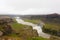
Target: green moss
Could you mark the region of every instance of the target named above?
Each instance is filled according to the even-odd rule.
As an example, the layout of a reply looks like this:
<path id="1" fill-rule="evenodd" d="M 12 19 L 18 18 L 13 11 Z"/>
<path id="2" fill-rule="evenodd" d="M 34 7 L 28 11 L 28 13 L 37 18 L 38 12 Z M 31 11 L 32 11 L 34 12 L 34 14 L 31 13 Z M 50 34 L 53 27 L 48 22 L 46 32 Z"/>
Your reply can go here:
<path id="1" fill-rule="evenodd" d="M 21 40 L 26 37 L 26 36 L 27 40 L 48 40 L 46 38 L 42 38 L 42 37 L 35 37 L 35 38 L 32 38 L 33 37 L 33 34 L 32 33 L 33 33 L 32 27 L 31 26 L 23 25 L 23 24 L 19 24 L 19 23 L 15 22 L 11 24 L 11 26 L 13 28 L 13 30 L 16 30 L 17 32 L 19 32 L 19 35 L 17 35 L 13 33 L 12 34 L 10 34 L 7 36 L 7 39 L 8 37 L 10 38 L 11 37 L 11 38 L 14 38 L 14 37 L 17 39 L 21 38 Z M 35 21 L 33 20 L 32 22 L 34 23 L 36 23 L 37 21 Z M 36 35 L 36 33 L 34 33 L 34 35 Z M 33 21 L 34 21 L 34 22 Z M 26 27 L 26 28 L 25 27 Z M 21 38 L 22 37 L 22 38 Z"/>
<path id="2" fill-rule="evenodd" d="M 36 24 L 40 22 L 40 20 L 32 20 L 26 19 L 23 21 L 30 22 Z"/>
<path id="3" fill-rule="evenodd" d="M 37 37 L 28 39 L 29 40 L 49 40 L 46 38 L 40 37 Z"/>
<path id="4" fill-rule="evenodd" d="M 60 29 L 60 25 L 56 23 L 45 23 L 44 28 L 54 30 L 59 31 Z"/>
<path id="5" fill-rule="evenodd" d="M 15 28 L 13 29 L 18 30 L 26 26 L 27 25 L 20 24 L 16 22 L 12 24 L 12 28 Z"/>

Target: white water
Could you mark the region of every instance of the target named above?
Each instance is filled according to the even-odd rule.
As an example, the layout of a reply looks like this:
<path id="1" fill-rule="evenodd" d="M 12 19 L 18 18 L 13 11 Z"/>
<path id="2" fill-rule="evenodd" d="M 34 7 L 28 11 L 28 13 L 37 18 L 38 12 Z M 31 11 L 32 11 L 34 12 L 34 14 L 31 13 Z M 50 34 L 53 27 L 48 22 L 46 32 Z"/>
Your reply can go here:
<path id="1" fill-rule="evenodd" d="M 25 21 L 18 17 L 15 17 L 17 22 L 20 24 L 32 26 L 33 29 L 37 30 L 39 36 L 46 38 L 50 38 L 50 35 L 43 32 L 42 33 L 42 29 L 41 26 L 39 26 L 35 24 L 29 22 L 25 22 Z"/>

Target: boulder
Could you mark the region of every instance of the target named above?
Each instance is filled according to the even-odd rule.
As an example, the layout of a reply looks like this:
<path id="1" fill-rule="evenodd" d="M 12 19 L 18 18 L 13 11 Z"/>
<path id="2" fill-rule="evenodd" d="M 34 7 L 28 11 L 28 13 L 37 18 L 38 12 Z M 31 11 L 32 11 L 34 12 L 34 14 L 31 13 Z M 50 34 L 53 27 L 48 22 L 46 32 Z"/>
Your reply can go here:
<path id="1" fill-rule="evenodd" d="M 1 32 L 0 30 L 0 36 L 4 35 L 3 34 L 2 30 Z"/>

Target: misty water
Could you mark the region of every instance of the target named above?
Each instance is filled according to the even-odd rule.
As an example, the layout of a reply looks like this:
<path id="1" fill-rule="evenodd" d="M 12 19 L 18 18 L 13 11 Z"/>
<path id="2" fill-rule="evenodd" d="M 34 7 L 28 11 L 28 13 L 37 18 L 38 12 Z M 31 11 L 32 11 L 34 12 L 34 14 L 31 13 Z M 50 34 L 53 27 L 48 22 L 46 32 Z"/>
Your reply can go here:
<path id="1" fill-rule="evenodd" d="M 19 17 L 15 17 L 15 18 L 18 24 L 19 23 L 20 24 L 32 26 L 33 29 L 37 30 L 39 36 L 46 38 L 50 38 L 50 35 L 45 33 L 42 31 L 42 27 L 40 25 L 38 26 L 37 24 L 29 23 L 31 22 L 26 22 Z"/>

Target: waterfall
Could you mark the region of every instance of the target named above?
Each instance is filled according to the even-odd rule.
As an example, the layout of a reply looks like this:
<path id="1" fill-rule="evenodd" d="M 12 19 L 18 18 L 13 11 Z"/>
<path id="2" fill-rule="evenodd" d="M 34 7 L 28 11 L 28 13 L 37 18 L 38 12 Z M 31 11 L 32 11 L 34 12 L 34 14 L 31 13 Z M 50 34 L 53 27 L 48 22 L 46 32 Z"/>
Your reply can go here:
<path id="1" fill-rule="evenodd" d="M 31 22 L 26 22 L 19 17 L 15 17 L 18 24 L 19 23 L 20 24 L 32 26 L 33 29 L 37 30 L 39 36 L 41 36 L 45 38 L 50 38 L 50 35 L 45 33 L 42 31 L 42 27 L 40 25 L 38 26 L 37 24 L 29 23 Z"/>

